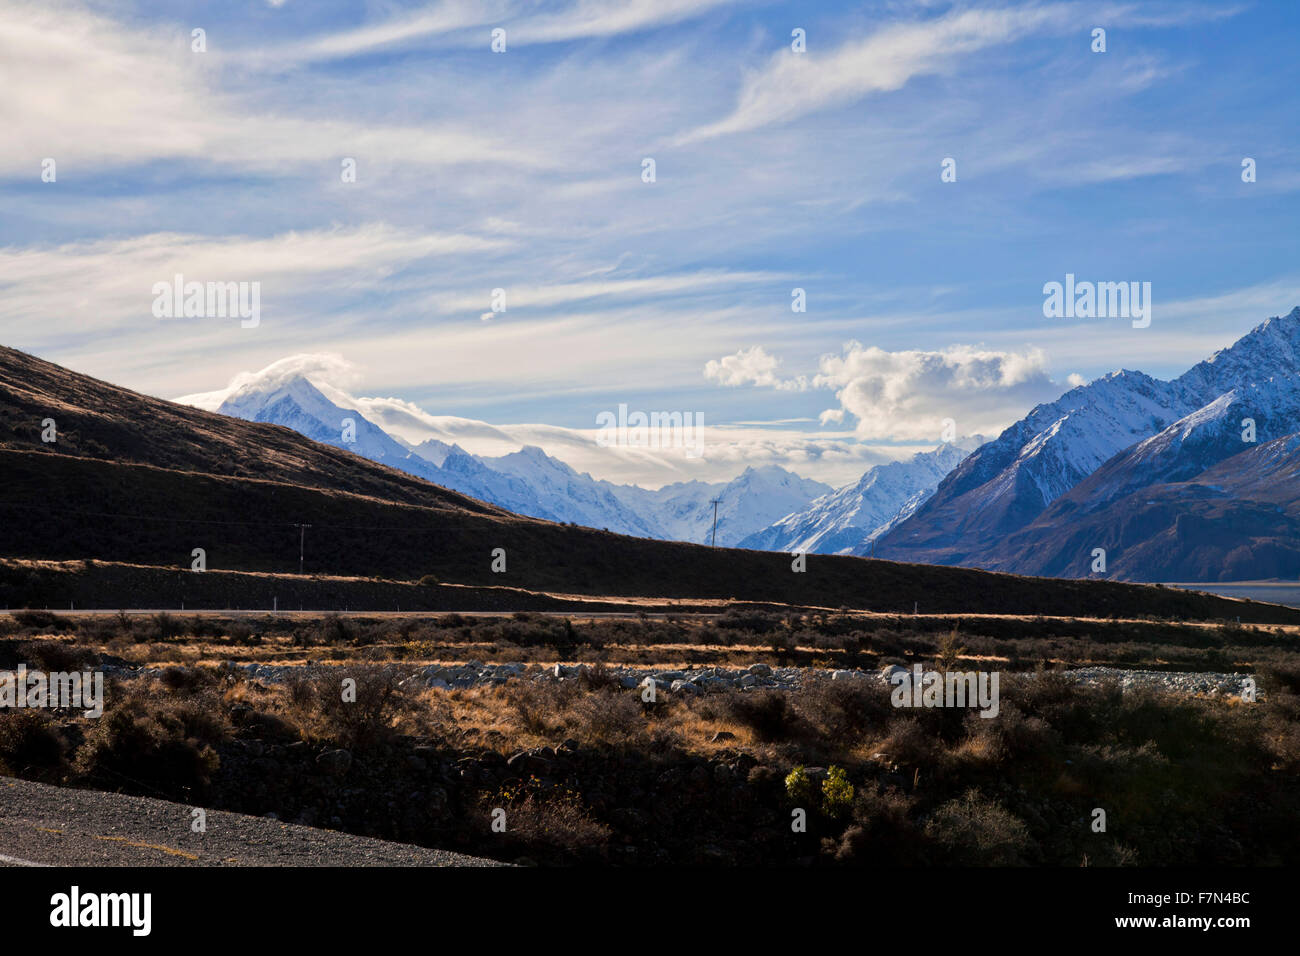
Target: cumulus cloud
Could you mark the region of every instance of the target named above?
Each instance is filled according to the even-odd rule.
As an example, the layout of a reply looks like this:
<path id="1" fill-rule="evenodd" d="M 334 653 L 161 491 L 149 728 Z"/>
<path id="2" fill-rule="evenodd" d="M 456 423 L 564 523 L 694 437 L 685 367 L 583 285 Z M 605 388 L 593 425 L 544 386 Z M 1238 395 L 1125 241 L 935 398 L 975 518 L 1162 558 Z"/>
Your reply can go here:
<path id="1" fill-rule="evenodd" d="M 753 346 L 722 358 L 707 361 L 704 371 L 705 377 L 723 386 L 732 387 L 751 385 L 776 388 L 780 390 L 803 390 L 808 386 L 804 376 L 790 379 L 783 379 L 776 375 L 780 360 L 766 352 L 761 346 Z"/>
<path id="2" fill-rule="evenodd" d="M 840 422 L 846 413 L 858 419 L 855 431 L 860 439 L 923 440 L 936 438 L 943 432 L 945 418 L 954 420 L 959 434 L 994 433 L 1024 415 L 1032 405 L 1058 397 L 1061 388 L 1047 374 L 1045 354 L 1036 349 L 1019 352 L 986 350 L 972 346 L 955 346 L 939 351 L 889 351 L 850 342 L 841 354 L 823 356 L 813 387 L 834 388 L 841 407 L 823 412 L 823 421 Z"/>

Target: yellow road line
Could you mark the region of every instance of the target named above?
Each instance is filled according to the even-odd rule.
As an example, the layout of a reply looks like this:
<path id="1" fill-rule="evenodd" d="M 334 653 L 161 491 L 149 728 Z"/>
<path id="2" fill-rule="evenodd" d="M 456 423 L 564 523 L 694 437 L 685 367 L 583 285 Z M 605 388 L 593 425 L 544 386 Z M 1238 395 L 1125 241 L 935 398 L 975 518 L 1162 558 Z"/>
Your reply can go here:
<path id="1" fill-rule="evenodd" d="M 106 841 L 122 843 L 129 846 L 156 850 L 167 854 L 181 857 L 195 861 L 200 860 L 198 855 L 166 846 L 133 841 L 123 837 L 94 835 L 96 839 Z"/>

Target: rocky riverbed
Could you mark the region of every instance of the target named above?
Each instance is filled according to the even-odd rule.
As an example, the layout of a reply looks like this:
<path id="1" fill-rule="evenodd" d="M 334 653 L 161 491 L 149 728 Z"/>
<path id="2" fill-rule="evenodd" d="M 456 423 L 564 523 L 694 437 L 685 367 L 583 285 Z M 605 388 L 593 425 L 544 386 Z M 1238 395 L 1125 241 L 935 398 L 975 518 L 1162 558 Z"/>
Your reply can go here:
<path id="1" fill-rule="evenodd" d="M 891 675 L 906 670 L 897 664 L 877 670 L 776 667 L 760 662 L 744 667 L 689 667 L 680 669 L 605 665 L 605 677 L 630 690 L 655 683 L 656 693 L 691 695 L 720 690 L 794 690 L 810 679 L 889 681 Z M 512 680 L 555 681 L 581 680 L 590 664 L 486 663 L 472 660 L 462 663 L 436 663 L 414 669 L 401 685 L 408 688 L 457 689 L 502 684 Z M 1088 687 L 1114 681 L 1125 691 L 1141 688 L 1161 689 L 1188 695 L 1240 696 L 1250 675 L 1229 673 L 1148 671 L 1094 666 L 1056 671 Z M 290 665 L 226 662 L 223 666 L 248 678 L 266 683 L 282 683 L 291 679 L 312 678 L 338 673 L 343 665 L 310 662 Z M 104 668 L 116 676 L 159 676 L 166 668 L 156 666 L 138 668 Z"/>

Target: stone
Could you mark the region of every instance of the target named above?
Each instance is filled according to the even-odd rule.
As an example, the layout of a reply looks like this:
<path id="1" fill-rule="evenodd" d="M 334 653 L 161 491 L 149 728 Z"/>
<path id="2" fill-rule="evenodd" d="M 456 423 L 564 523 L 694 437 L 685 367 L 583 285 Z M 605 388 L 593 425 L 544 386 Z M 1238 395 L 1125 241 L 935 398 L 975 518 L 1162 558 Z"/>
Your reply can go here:
<path id="1" fill-rule="evenodd" d="M 545 751 L 541 749 L 530 751 L 522 751 L 511 756 L 506 762 L 507 767 L 515 773 L 523 775 L 532 774 L 543 774 L 549 771 L 551 766 L 551 761 L 542 755 Z"/>
<path id="2" fill-rule="evenodd" d="M 350 769 L 353 759 L 352 754 L 346 749 L 335 749 L 322 752 L 316 759 L 316 765 L 323 772 L 332 776 L 342 776 Z"/>
<path id="3" fill-rule="evenodd" d="M 885 682 L 890 683 L 896 679 L 896 675 L 906 675 L 910 673 L 907 668 L 894 664 L 882 668 L 881 673 L 881 677 Z"/>

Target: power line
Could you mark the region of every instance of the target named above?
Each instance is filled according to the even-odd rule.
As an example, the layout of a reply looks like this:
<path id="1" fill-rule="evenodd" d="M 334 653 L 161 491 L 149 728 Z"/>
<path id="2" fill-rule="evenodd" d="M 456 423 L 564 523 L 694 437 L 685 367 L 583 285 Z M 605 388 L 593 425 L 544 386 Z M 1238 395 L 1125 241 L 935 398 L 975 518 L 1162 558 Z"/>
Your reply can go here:
<path id="1" fill-rule="evenodd" d="M 717 509 L 721 499 L 712 499 L 711 502 L 713 506 L 713 527 L 711 541 L 711 547 L 716 547 L 716 541 Z"/>

